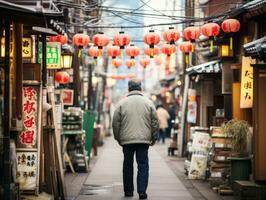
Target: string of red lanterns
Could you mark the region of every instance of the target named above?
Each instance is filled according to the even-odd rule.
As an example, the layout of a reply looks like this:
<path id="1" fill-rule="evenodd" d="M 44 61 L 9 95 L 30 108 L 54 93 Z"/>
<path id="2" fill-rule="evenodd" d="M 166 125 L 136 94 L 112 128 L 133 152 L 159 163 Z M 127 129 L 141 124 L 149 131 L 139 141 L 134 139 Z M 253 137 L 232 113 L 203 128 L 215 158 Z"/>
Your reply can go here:
<path id="1" fill-rule="evenodd" d="M 184 39 L 191 42 L 184 42 L 179 45 L 179 49 L 186 54 L 186 63 L 188 63 L 188 54 L 194 50 L 194 46 L 193 43 L 199 38 L 200 34 L 210 38 L 210 51 L 213 52 L 213 39 L 220 34 L 220 28 L 226 33 L 232 34 L 240 30 L 240 22 L 236 19 L 227 19 L 222 22 L 221 28 L 219 24 L 213 22 L 204 24 L 200 27 L 194 26 L 190 26 L 184 29 L 183 33 Z M 162 45 L 161 52 L 169 57 L 172 54 L 176 52 L 175 42 L 180 38 L 180 33 L 171 26 L 167 31 L 164 32 L 163 37 L 167 44 Z M 111 56 L 113 59 L 121 55 L 121 49 L 124 49 L 130 42 L 130 36 L 121 31 L 119 34 L 115 35 L 113 39 L 113 47 L 108 47 L 107 52 L 108 56 Z M 143 40 L 145 44 L 149 45 L 149 47 L 144 49 L 144 54 L 149 56 L 152 58 L 159 53 L 159 49 L 154 46 L 160 44 L 160 36 L 151 29 L 147 34 L 144 35 Z M 101 32 L 93 36 L 92 40 L 94 45 L 98 47 L 99 51 L 96 50 L 96 47 L 91 47 L 88 51 L 88 55 L 95 58 L 100 57 L 102 48 L 109 44 L 109 38 L 102 32 Z M 126 65 L 130 68 L 135 65 L 135 61 L 133 59 L 140 54 L 139 48 L 131 44 L 130 46 L 126 47 L 126 55 L 130 57 L 131 59 L 126 61 Z M 86 47 L 90 41 L 90 37 L 85 34 L 79 33 L 74 35 L 72 41 L 74 45 L 80 48 L 82 47 Z M 60 42 L 62 45 L 66 44 L 68 40 L 67 35 L 50 36 L 48 41 L 55 42 Z M 230 50 L 233 46 L 233 42 L 232 35 L 230 35 Z M 115 67 L 120 66 L 120 62 L 116 62 Z"/>

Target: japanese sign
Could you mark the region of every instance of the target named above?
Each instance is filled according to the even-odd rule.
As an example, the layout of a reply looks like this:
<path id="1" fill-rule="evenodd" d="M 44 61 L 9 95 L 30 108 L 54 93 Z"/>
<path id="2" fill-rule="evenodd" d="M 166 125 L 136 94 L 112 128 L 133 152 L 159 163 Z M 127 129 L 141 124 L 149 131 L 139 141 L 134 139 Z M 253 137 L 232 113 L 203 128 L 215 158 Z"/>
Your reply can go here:
<path id="1" fill-rule="evenodd" d="M 23 89 L 23 114 L 22 118 L 23 126 L 23 130 L 20 134 L 18 138 L 18 142 L 17 147 L 20 148 L 37 148 L 37 144 L 38 124 L 38 106 L 39 92 L 39 88 L 35 86 L 24 86 Z"/>
<path id="2" fill-rule="evenodd" d="M 255 60 L 250 58 L 251 57 L 244 57 L 243 55 L 242 59 L 242 63 L 241 78 L 241 91 L 240 104 L 240 108 L 252 108 L 253 104 L 253 69 L 250 65 L 255 63 Z"/>
<path id="3" fill-rule="evenodd" d="M 32 58 L 33 54 L 33 49 L 32 51 L 33 43 L 32 38 L 28 37 L 30 38 L 22 38 L 22 57 L 25 58 Z M 3 36 L 1 39 L 1 57 L 5 57 L 5 39 Z M 14 51 L 13 42 L 11 42 L 10 45 L 10 57 L 13 57 Z"/>
<path id="4" fill-rule="evenodd" d="M 47 42 L 47 49 L 46 56 L 47 68 L 50 69 L 60 69 L 61 67 L 60 60 L 61 62 L 61 47 L 60 43 L 56 42 Z M 42 63 L 42 46 L 40 43 L 39 48 L 39 63 Z"/>
<path id="5" fill-rule="evenodd" d="M 26 152 L 20 151 L 22 152 L 17 152 L 17 180 L 20 184 L 20 189 L 23 190 L 35 190 L 37 185 L 37 168 L 38 170 L 37 152 Z"/>

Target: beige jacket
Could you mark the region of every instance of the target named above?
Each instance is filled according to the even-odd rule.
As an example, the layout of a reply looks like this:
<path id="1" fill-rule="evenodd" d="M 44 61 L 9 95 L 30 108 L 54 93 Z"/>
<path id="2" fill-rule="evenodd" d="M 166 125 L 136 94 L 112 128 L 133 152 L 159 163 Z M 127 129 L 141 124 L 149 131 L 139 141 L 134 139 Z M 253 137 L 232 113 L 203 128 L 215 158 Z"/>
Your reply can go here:
<path id="1" fill-rule="evenodd" d="M 160 129 L 164 129 L 168 128 L 168 120 L 170 117 L 167 111 L 168 110 L 163 109 L 165 108 L 159 107 L 157 110 L 157 114 L 159 122 L 159 127 Z"/>
<path id="2" fill-rule="evenodd" d="M 149 99 L 144 97 L 140 91 L 131 91 L 127 96 L 127 97 L 121 100 L 116 107 L 113 117 L 112 125 L 113 129 L 114 136 L 120 145 L 138 143 L 142 143 L 151 144 L 151 142 L 156 140 L 158 135 L 158 121 L 155 108 L 153 103 Z"/>

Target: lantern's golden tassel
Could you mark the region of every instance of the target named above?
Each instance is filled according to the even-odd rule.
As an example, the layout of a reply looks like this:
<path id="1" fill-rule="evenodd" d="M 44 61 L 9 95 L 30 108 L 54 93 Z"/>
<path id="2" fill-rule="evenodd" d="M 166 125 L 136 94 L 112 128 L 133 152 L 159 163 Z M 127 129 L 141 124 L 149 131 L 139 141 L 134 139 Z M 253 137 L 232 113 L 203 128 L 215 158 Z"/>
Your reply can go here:
<path id="1" fill-rule="evenodd" d="M 233 48 L 233 39 L 234 38 L 230 37 L 230 50 L 234 49 Z"/>
<path id="2" fill-rule="evenodd" d="M 188 64 L 189 64 L 189 54 L 186 54 L 185 57 L 185 63 Z"/>
<path id="3" fill-rule="evenodd" d="M 213 52 L 213 40 L 210 40 L 210 52 Z"/>

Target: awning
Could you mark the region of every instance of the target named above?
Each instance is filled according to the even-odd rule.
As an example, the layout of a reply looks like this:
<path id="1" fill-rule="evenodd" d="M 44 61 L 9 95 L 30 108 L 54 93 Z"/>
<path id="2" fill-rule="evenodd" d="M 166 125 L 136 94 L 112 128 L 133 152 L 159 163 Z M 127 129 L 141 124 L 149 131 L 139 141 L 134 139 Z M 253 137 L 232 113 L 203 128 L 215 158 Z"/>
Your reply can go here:
<path id="1" fill-rule="evenodd" d="M 186 69 L 186 73 L 189 75 L 194 74 L 211 73 L 217 73 L 221 72 L 222 68 L 222 64 L 221 60 L 215 60 L 213 61 L 212 61 L 198 65 L 191 67 L 190 67 Z"/>

